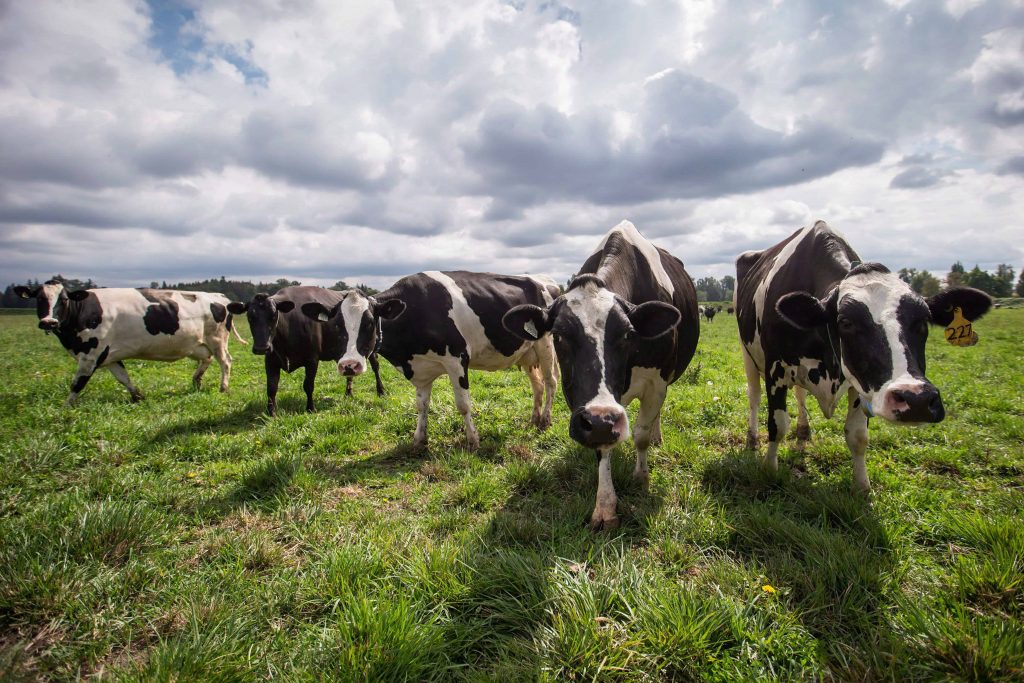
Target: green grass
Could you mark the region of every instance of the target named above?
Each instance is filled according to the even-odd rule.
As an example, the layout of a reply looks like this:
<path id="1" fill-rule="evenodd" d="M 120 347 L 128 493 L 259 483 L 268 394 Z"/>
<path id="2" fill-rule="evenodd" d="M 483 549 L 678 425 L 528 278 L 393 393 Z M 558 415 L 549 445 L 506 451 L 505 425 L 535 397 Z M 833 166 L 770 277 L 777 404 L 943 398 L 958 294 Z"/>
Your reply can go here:
<path id="1" fill-rule="evenodd" d="M 483 447 L 475 454 L 464 451 L 462 425 L 446 381 L 435 387 L 429 454 L 408 449 L 415 418 L 412 386 L 386 367 L 387 398 L 374 396 L 371 377 L 360 378 L 350 400 L 330 363 L 322 366 L 315 415 L 302 413 L 301 371 L 283 378 L 277 420 L 265 418 L 262 362 L 233 342 L 236 364 L 230 394 L 219 395 L 214 365 L 201 392 L 190 390 L 191 363 L 127 363 L 147 399 L 135 406 L 108 372 L 96 375 L 73 410 L 63 407 L 72 371 L 72 360 L 26 316 L 0 317 L 0 373 L 0 680 L 115 680 L 668 680 L 1020 680 L 1024 674 L 1024 311 L 998 309 L 978 324 L 979 346 L 951 348 L 934 332 L 929 342 L 929 377 L 942 389 L 949 417 L 943 425 L 905 430 L 873 420 L 868 460 L 874 491 L 868 500 L 850 495 L 851 473 L 840 420 L 826 421 L 812 408 L 813 441 L 805 454 L 784 446 L 778 476 L 765 475 L 753 454 L 742 450 L 747 402 L 733 316 L 702 324 L 701 348 L 684 378 L 670 389 L 663 421 L 664 445 L 652 450 L 650 491 L 631 485 L 632 446 L 621 447 L 613 463 L 622 528 L 613 534 L 593 534 L 585 527 L 596 491 L 596 460 L 567 437 L 565 404 L 558 400 L 553 428 L 540 435 L 529 427 L 529 384 L 519 372 L 472 374 L 473 400 Z"/>

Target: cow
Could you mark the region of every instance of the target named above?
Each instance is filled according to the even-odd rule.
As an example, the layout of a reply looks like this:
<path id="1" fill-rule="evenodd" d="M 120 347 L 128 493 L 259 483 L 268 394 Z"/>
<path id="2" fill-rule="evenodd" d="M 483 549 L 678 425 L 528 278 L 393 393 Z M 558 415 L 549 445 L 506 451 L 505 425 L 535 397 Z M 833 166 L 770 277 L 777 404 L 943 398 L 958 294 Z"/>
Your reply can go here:
<path id="1" fill-rule="evenodd" d="M 727 308 L 727 314 L 732 315 L 733 315 L 735 310 L 733 306 L 731 306 Z"/>
<path id="2" fill-rule="evenodd" d="M 341 336 L 338 330 L 320 325 L 308 319 L 301 311 L 302 306 L 315 302 L 332 307 L 359 295 L 355 290 L 338 291 L 312 286 L 292 286 L 281 289 L 273 295 L 258 293 L 248 302 L 230 302 L 228 310 L 237 315 L 246 314 L 253 338 L 252 353 L 264 357 L 268 414 L 274 417 L 277 413 L 276 398 L 282 369 L 289 374 L 300 367 L 305 369 L 303 386 L 306 396 L 306 412 L 315 412 L 313 393 L 320 360 L 338 360 L 355 344 L 355 340 Z M 384 388 L 380 378 L 377 355 L 371 349 L 368 356 L 375 375 L 377 396 L 384 395 Z M 341 373 L 346 376 L 346 395 L 351 396 L 354 371 Z"/>
<path id="3" fill-rule="evenodd" d="M 702 307 L 702 311 L 706 319 L 709 323 L 712 322 L 717 312 L 716 308 L 712 306 L 708 305 Z"/>
<path id="4" fill-rule="evenodd" d="M 193 385 L 197 390 L 206 371 L 215 358 L 221 367 L 221 392 L 228 390 L 232 360 L 228 348 L 228 337 L 231 332 L 242 344 L 246 343 L 235 329 L 227 309 L 228 298 L 221 294 L 145 288 L 107 288 L 67 291 L 59 281 L 51 280 L 36 288 L 16 287 L 15 292 L 23 298 L 36 298 L 40 330 L 54 333 L 62 345 L 78 362 L 66 405 L 73 405 L 96 370 L 106 367 L 128 391 L 133 402 L 141 401 L 143 394 L 132 382 L 123 363 L 127 359 L 174 361 L 187 357 L 197 360 L 198 366 L 193 376 Z"/>
<path id="5" fill-rule="evenodd" d="M 550 426 L 553 397 L 557 382 L 551 339 L 542 335 L 524 342 L 501 327 L 502 316 L 512 307 L 520 304 L 547 305 L 553 300 L 547 284 L 532 277 L 458 271 L 427 271 L 404 277 L 387 290 L 371 297 L 361 295 L 329 307 L 317 302 L 302 305 L 304 314 L 359 341 L 338 361 L 339 372 L 362 373 L 369 350 L 378 346 L 380 355 L 398 369 L 416 388 L 417 423 L 412 448 L 421 450 L 427 443 L 428 412 L 433 382 L 442 375 L 448 375 L 453 387 L 456 405 L 464 421 L 468 449 L 476 450 L 481 442 L 471 414 L 469 369 L 495 371 L 517 365 L 527 371 L 535 398 L 531 424 L 542 430 Z"/>
<path id="6" fill-rule="evenodd" d="M 788 431 L 790 420 L 786 407 L 788 388 L 793 387 L 798 409 L 798 449 L 811 437 L 805 400 L 808 391 L 816 398 L 825 417 L 831 417 L 842 394 L 849 398 L 844 432 L 853 463 L 853 490 L 866 493 L 870 488 L 865 460 L 870 416 L 905 424 L 941 422 L 945 414 L 939 391 L 925 376 L 925 345 L 929 324 L 948 325 L 957 306 L 968 320 L 977 320 L 992 304 L 990 296 L 971 288 L 952 288 L 925 299 L 879 263 L 864 263 L 843 236 L 820 220 L 765 251 L 749 251 L 738 257 L 735 305 L 746 375 L 749 406 L 747 449 L 758 449 L 757 417 L 760 399 L 760 382 L 763 377 L 768 402 L 766 468 L 776 472 L 778 447 Z"/>
<path id="7" fill-rule="evenodd" d="M 590 525 L 594 531 L 618 527 L 617 500 L 611 472 L 611 456 L 615 446 L 626 438 L 630 426 L 625 407 L 638 398 L 641 403 L 633 434 L 637 455 L 633 477 L 645 488 L 650 480 L 646 454 L 650 445 L 660 443 L 660 414 L 669 386 L 680 377 L 694 355 L 699 335 L 699 318 L 695 286 L 680 260 L 645 239 L 631 222 L 625 220 L 610 230 L 573 279 L 566 292 L 549 306 L 521 305 L 510 310 L 503 318 L 504 326 L 522 340 L 533 340 L 550 331 L 561 370 L 563 393 L 571 411 L 568 434 L 578 443 L 598 453 L 598 491 Z"/>

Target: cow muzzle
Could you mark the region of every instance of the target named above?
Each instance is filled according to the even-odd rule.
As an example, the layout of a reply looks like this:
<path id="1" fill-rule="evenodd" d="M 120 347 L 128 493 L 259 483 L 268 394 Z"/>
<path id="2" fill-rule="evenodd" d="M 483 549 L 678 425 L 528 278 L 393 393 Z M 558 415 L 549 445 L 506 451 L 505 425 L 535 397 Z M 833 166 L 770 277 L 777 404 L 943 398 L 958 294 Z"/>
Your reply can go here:
<path id="1" fill-rule="evenodd" d="M 255 342 L 252 347 L 252 352 L 257 355 L 267 355 L 271 350 L 271 344 L 260 345 L 256 345 Z"/>
<path id="2" fill-rule="evenodd" d="M 348 359 L 342 359 L 338 364 L 338 372 L 343 376 L 348 377 L 357 376 L 363 373 L 365 368 L 361 361 Z"/>
<path id="3" fill-rule="evenodd" d="M 939 423 L 946 417 L 939 390 L 928 382 L 917 384 L 905 384 L 893 386 L 887 389 L 884 395 L 884 411 L 879 415 L 901 423 Z"/>
<path id="4" fill-rule="evenodd" d="M 46 331 L 52 331 L 56 330 L 59 324 L 58 321 L 52 318 L 41 319 L 38 325 L 39 329 Z"/>
<path id="5" fill-rule="evenodd" d="M 607 447 L 615 445 L 624 439 L 628 431 L 628 421 L 625 410 L 619 406 L 589 406 L 574 413 L 570 421 L 570 436 L 579 443 L 590 448 Z"/>

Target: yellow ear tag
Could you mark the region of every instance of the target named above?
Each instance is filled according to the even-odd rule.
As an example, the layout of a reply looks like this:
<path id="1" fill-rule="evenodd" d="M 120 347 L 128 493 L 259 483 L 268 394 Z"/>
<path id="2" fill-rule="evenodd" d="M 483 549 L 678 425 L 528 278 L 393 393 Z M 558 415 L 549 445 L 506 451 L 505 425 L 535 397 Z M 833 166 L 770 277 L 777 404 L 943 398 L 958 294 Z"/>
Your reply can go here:
<path id="1" fill-rule="evenodd" d="M 979 337 L 977 333 L 973 331 L 971 322 L 964 318 L 960 307 L 955 307 L 953 311 L 954 315 L 950 325 L 945 328 L 944 333 L 947 340 L 950 344 L 961 347 L 974 346 L 978 341 Z"/>

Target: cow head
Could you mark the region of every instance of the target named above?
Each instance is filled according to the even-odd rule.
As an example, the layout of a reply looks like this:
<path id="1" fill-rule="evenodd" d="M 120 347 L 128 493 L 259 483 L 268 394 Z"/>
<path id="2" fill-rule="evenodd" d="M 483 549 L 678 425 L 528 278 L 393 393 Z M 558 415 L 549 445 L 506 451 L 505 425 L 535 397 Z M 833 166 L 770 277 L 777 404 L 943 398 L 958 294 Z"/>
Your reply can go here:
<path id="1" fill-rule="evenodd" d="M 562 373 L 562 389 L 571 411 L 570 436 L 582 445 L 592 448 L 610 448 L 627 437 L 629 430 L 628 418 L 620 400 L 630 381 L 634 357 L 641 340 L 658 338 L 673 331 L 681 318 L 679 311 L 668 303 L 648 302 L 635 306 L 607 289 L 600 279 L 592 275 L 576 276 L 569 290 L 546 309 L 530 305 L 520 305 L 509 310 L 503 317 L 503 325 L 509 332 L 526 341 L 535 341 L 550 330 Z"/>
<path id="2" fill-rule="evenodd" d="M 334 326 L 338 334 L 344 352 L 338 363 L 338 370 L 341 375 L 348 377 L 360 375 L 366 369 L 368 356 L 376 350 L 379 338 L 381 320 L 391 320 L 400 316 L 407 306 L 401 299 L 391 299 L 380 302 L 355 290 L 345 291 L 343 300 L 330 309 L 317 302 L 304 303 L 301 309 L 304 314 L 313 319 Z"/>
<path id="3" fill-rule="evenodd" d="M 265 355 L 273 350 L 272 341 L 278 325 L 281 313 L 287 313 L 294 309 L 294 303 L 290 301 L 278 301 L 265 293 L 257 293 L 251 301 L 246 303 L 238 302 L 231 302 L 227 307 L 230 313 L 237 315 L 246 314 L 253 339 L 252 346 L 253 353 L 259 355 Z"/>
<path id="4" fill-rule="evenodd" d="M 20 286 L 15 287 L 15 293 L 20 297 L 26 299 L 35 298 L 37 302 L 37 315 L 39 319 L 38 327 L 48 332 L 55 330 L 59 325 L 59 316 L 67 304 L 69 297 L 62 284 L 54 280 L 50 280 L 40 286 L 35 288 Z"/>
<path id="5" fill-rule="evenodd" d="M 951 288 L 927 299 L 914 292 L 908 285 L 879 264 L 862 264 L 857 266 L 822 300 L 806 292 L 791 292 L 778 299 L 776 309 L 782 317 L 799 329 L 821 328 L 840 360 L 843 373 L 860 396 L 867 413 L 892 421 L 906 423 L 935 423 L 943 420 L 945 413 L 939 391 L 925 376 L 925 346 L 929 324 L 945 326 L 951 322 L 954 308 L 959 307 L 966 318 L 973 321 L 985 314 L 992 304 L 991 298 L 979 290 L 963 287 Z"/>

